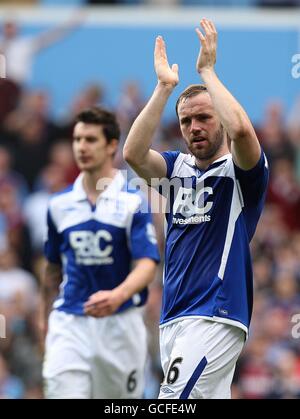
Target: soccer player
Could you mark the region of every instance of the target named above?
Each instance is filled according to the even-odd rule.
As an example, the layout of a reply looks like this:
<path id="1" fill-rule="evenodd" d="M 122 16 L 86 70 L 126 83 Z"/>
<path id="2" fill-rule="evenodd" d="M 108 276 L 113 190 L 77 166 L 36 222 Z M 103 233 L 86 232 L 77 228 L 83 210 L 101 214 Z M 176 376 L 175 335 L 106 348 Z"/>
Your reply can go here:
<path id="1" fill-rule="evenodd" d="M 153 178 L 167 178 L 171 180 L 169 199 L 169 211 L 166 215 L 167 227 L 165 255 L 164 286 L 160 339 L 162 364 L 165 376 L 160 392 L 159 398 L 231 398 L 230 389 L 236 362 L 243 347 L 248 330 L 252 309 L 252 272 L 249 245 L 262 210 L 268 176 L 267 164 L 253 127 L 245 111 L 220 81 L 214 70 L 216 60 L 217 34 L 214 24 L 206 19 L 201 19 L 201 28 L 195 29 L 201 45 L 196 67 L 206 85 L 192 85 L 185 89 L 177 101 L 176 109 L 183 138 L 190 153 L 168 152 L 159 153 L 151 149 L 151 141 L 169 96 L 179 81 L 177 64 L 169 66 L 164 41 L 161 36 L 157 36 L 155 48 L 155 67 L 158 83 L 150 100 L 133 124 L 124 147 L 124 157 L 134 170 L 150 184 Z"/>
<path id="2" fill-rule="evenodd" d="M 114 114 L 102 108 L 94 107 L 79 114 L 74 128 L 73 149 L 76 161 L 81 172 L 74 185 L 51 199 L 48 214 L 48 235 L 45 245 L 45 253 L 48 260 L 43 286 L 44 308 L 44 318 L 46 322 L 50 311 L 53 306 L 49 319 L 43 375 L 45 380 L 45 393 L 47 398 L 141 398 L 143 393 L 143 378 L 146 355 L 146 333 L 142 315 L 147 296 L 147 286 L 154 278 L 159 257 L 152 220 L 142 195 L 129 189 L 121 172 L 113 167 L 113 158 L 117 150 L 120 132 Z"/>

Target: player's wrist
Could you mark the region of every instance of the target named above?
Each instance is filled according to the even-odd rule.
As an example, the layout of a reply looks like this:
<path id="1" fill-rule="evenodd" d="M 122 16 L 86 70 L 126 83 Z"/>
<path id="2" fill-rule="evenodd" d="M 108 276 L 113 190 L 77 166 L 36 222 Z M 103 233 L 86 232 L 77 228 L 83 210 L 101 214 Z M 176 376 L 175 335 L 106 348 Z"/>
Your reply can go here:
<path id="1" fill-rule="evenodd" d="M 176 87 L 177 83 L 168 83 L 158 80 L 157 85 L 157 89 L 165 92 L 169 94 L 171 94 L 175 87 Z"/>
<path id="2" fill-rule="evenodd" d="M 127 290 L 121 285 L 113 290 L 114 294 L 115 297 L 119 305 L 121 305 L 125 302 L 130 298 L 130 296 Z"/>
<path id="3" fill-rule="evenodd" d="M 207 66 L 205 67 L 198 68 L 198 72 L 199 74 L 205 82 L 205 79 L 210 77 L 211 76 L 215 75 L 215 72 L 214 67 Z"/>

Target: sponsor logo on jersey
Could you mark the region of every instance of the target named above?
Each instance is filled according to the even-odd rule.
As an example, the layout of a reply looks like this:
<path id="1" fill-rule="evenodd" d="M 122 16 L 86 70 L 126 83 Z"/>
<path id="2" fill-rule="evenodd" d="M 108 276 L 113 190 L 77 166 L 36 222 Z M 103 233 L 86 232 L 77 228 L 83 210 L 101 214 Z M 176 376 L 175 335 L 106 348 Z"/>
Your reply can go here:
<path id="1" fill-rule="evenodd" d="M 178 191 L 175 198 L 172 211 L 173 215 L 173 224 L 185 225 L 186 224 L 197 224 L 211 221 L 211 216 L 207 213 L 212 209 L 213 203 L 212 201 L 208 199 L 208 196 L 213 195 L 213 188 L 208 186 L 204 187 L 202 183 L 202 187 L 197 187 L 196 189 L 190 188 L 181 187 Z"/>
<path id="2" fill-rule="evenodd" d="M 70 234 L 70 244 L 74 251 L 77 264 L 82 265 L 109 265 L 114 263 L 114 260 L 112 256 L 113 248 L 112 244 L 113 238 L 110 232 L 106 230 L 102 229 L 95 233 L 90 231 L 72 231 Z"/>

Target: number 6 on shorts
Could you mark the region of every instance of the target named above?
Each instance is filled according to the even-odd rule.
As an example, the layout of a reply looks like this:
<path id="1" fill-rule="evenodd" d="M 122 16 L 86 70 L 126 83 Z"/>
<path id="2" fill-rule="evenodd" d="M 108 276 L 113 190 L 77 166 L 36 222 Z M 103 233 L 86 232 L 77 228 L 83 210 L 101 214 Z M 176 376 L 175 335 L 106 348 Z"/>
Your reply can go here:
<path id="1" fill-rule="evenodd" d="M 166 378 L 167 384 L 174 384 L 178 378 L 179 376 L 179 370 L 178 366 L 175 365 L 177 364 L 181 364 L 183 360 L 183 358 L 181 357 L 177 357 L 171 364 L 168 370 L 167 375 L 167 380 Z"/>

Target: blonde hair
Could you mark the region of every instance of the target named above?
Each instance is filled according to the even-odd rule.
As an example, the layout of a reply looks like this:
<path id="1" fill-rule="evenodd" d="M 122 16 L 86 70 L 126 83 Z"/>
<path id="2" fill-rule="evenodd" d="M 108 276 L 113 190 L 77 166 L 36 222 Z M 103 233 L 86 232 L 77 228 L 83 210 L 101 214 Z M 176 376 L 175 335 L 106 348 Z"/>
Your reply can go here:
<path id="1" fill-rule="evenodd" d="M 182 101 L 194 96 L 195 96 L 201 93 L 205 93 L 208 92 L 207 87 L 203 84 L 192 84 L 194 85 L 189 85 L 180 95 L 177 100 L 175 110 L 176 108 L 176 113 L 178 117 L 178 107 L 179 105 Z"/>

